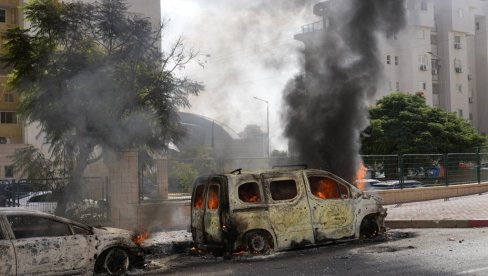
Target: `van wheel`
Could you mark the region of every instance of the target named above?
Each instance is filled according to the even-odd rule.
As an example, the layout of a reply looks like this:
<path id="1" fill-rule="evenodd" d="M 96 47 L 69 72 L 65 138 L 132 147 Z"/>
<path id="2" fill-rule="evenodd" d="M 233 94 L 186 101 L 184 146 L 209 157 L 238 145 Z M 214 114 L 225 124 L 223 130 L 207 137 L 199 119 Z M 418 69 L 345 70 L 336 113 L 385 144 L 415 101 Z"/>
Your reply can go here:
<path id="1" fill-rule="evenodd" d="M 362 221 L 360 227 L 360 238 L 363 239 L 370 240 L 368 239 L 373 239 L 377 237 L 379 233 L 379 227 L 376 221 L 375 222 L 375 217 L 369 216 L 371 217 L 365 217 Z"/>
<path id="2" fill-rule="evenodd" d="M 260 255 L 267 254 L 271 251 L 272 245 L 269 235 L 262 231 L 253 231 L 248 234 L 246 240 L 247 248 L 249 252 L 250 253 L 254 255 Z"/>

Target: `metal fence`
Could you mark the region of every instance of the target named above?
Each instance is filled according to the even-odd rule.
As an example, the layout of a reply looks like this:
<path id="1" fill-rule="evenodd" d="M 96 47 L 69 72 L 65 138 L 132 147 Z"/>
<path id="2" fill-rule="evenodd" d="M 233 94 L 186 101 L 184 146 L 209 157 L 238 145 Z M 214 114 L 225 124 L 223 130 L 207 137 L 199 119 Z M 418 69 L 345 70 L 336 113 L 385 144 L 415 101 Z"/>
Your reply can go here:
<path id="1" fill-rule="evenodd" d="M 19 207 L 51 213 L 55 213 L 62 196 L 62 190 L 68 183 L 70 179 L 60 178 L 55 179 L 4 180 L 0 181 L 0 206 L 13 207 Z M 93 177 L 91 178 L 83 178 L 81 187 L 74 202 L 68 202 L 65 212 L 67 217 L 86 222 L 92 222 L 107 220 L 109 215 L 109 203 L 107 191 L 108 182 L 107 178 Z"/>
<path id="2" fill-rule="evenodd" d="M 363 163 L 367 170 L 366 178 L 377 179 L 382 181 L 395 180 L 399 182 L 402 189 L 405 180 L 418 180 L 425 186 L 433 186 L 484 182 L 488 180 L 488 153 L 480 152 L 478 153 L 421 154 L 387 155 L 365 155 L 361 156 Z M 247 170 L 271 168 L 275 166 L 294 165 L 299 163 L 296 159 L 288 158 L 232 158 L 227 159 L 173 159 L 168 161 L 168 185 L 169 199 L 189 198 L 191 186 L 194 179 L 199 175 L 207 173 L 228 173 L 235 169 L 240 168 Z"/>
<path id="3" fill-rule="evenodd" d="M 488 153 L 451 153 L 449 154 L 416 154 L 394 155 L 370 155 L 362 156 L 364 165 L 368 170 L 368 178 L 373 178 L 383 180 L 399 180 L 401 185 L 406 180 L 417 180 L 421 182 L 426 186 L 432 186 L 473 183 L 478 183 L 488 181 Z"/>

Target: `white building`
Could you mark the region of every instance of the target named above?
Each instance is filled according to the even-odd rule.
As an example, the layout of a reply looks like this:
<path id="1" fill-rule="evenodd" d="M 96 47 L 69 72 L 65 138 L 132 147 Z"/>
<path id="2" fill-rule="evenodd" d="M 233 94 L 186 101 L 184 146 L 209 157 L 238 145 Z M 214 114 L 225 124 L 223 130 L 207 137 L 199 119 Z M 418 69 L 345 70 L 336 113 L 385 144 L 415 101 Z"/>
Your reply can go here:
<path id="1" fill-rule="evenodd" d="M 480 133 L 488 134 L 488 111 L 484 106 L 488 101 L 488 24 L 487 20 L 488 12 L 488 1 L 484 0 L 406 0 L 407 18 L 407 26 L 400 33 L 390 40 L 382 42 L 380 47 L 383 54 L 385 73 L 385 91 L 399 91 L 407 93 L 413 93 L 422 92 L 425 96 L 427 104 L 431 106 L 437 106 L 448 112 L 453 112 L 471 123 Z M 323 25 L 318 22 L 302 27 L 303 34 L 297 34 L 296 39 L 301 40 L 306 44 L 310 42 L 315 31 L 322 31 Z M 314 8 L 316 15 L 320 16 L 319 7 Z M 384 92 L 377 94 L 377 98 L 384 96 Z M 318 3 L 323 6 L 328 4 Z"/>

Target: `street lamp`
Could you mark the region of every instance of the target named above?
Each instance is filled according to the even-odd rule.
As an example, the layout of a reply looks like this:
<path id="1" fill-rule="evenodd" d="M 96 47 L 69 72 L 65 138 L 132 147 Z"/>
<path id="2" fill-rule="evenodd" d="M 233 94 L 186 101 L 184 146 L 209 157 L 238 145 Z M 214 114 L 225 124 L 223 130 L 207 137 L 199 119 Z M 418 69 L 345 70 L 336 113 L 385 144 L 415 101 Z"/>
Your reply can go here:
<path id="1" fill-rule="evenodd" d="M 266 103 L 267 113 L 267 141 L 268 139 L 267 148 L 267 153 L 268 159 L 270 156 L 270 140 L 269 123 L 269 105 L 268 101 L 257 97 L 253 97 L 254 99 L 265 102 Z"/>

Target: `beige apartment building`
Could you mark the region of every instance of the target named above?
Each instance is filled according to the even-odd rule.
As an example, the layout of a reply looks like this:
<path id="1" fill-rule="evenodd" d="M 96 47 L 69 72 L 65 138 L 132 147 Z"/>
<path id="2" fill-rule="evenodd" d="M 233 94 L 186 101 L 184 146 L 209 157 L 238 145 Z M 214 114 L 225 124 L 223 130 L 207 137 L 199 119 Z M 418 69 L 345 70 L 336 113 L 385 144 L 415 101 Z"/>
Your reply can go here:
<path id="1" fill-rule="evenodd" d="M 6 87 L 8 69 L 4 66 L 0 66 L 0 179 L 14 178 L 14 171 L 9 158 L 17 148 L 25 146 L 24 127 L 23 123 L 17 119 L 17 110 L 19 106 L 19 100 L 15 93 Z M 23 26 L 23 17 L 22 12 L 19 8 L 21 0 L 0 0 L 0 36 L 9 28 Z"/>
<path id="2" fill-rule="evenodd" d="M 9 156 L 13 155 L 16 149 L 27 146 L 25 144 L 31 144 L 37 147 L 46 149 L 43 136 L 39 135 L 39 129 L 32 125 L 26 125 L 17 118 L 17 110 L 19 106 L 19 100 L 16 94 L 7 88 L 5 84 L 7 79 L 8 69 L 0 65 L 0 180 L 5 179 L 18 178 L 19 176 L 14 173 Z M 18 26 L 25 27 L 25 23 L 21 7 L 26 0 L 0 0 L 0 36 L 6 29 Z M 161 20 L 161 8 L 159 0 L 128 0 L 129 11 L 149 18 L 155 27 L 159 27 Z M 94 2 L 94 0 L 82 0 L 86 2 Z"/>
<path id="3" fill-rule="evenodd" d="M 488 102 L 488 24 L 487 20 L 488 12 L 488 1 L 484 0 L 406 0 L 407 20 L 407 27 L 393 38 L 381 42 L 381 48 L 385 72 L 384 87 L 375 95 L 379 98 L 393 91 L 412 93 L 422 92 L 425 96 L 428 105 L 439 107 L 448 112 L 453 112 L 473 125 L 480 133 L 488 134 L 488 110 L 484 107 Z M 319 17 L 318 21 L 302 27 L 302 33 L 295 36 L 296 39 L 302 41 L 306 44 L 313 38 L 314 33 L 326 30 L 323 23 L 326 16 L 322 11 L 321 7 L 327 7 L 327 2 L 322 2 L 315 5 L 314 12 Z"/>

